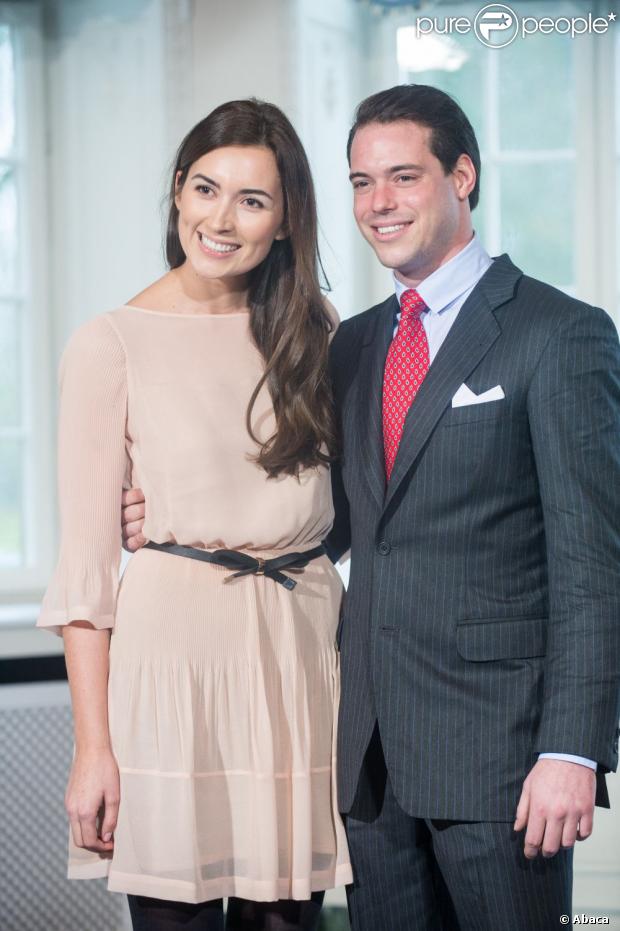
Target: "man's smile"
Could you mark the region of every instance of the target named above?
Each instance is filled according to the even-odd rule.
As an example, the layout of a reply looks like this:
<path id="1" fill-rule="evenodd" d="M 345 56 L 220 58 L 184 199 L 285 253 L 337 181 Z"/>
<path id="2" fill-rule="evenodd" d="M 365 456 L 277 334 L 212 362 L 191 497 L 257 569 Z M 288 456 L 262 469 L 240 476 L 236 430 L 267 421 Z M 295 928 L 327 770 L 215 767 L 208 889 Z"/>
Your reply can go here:
<path id="1" fill-rule="evenodd" d="M 403 221 L 405 222 L 393 223 L 371 224 L 371 228 L 376 239 L 383 242 L 391 241 L 398 238 L 403 232 L 409 228 L 413 221 Z"/>

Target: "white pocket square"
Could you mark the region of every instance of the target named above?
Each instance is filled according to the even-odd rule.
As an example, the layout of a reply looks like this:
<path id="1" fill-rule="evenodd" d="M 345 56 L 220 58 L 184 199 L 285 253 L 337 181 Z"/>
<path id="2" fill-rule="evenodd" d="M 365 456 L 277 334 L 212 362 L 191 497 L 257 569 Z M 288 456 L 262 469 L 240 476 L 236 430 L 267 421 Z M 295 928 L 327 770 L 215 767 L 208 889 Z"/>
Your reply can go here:
<path id="1" fill-rule="evenodd" d="M 504 399 L 505 395 L 502 387 L 498 385 L 477 396 L 466 384 L 462 384 L 452 398 L 452 408 L 485 403 Z"/>

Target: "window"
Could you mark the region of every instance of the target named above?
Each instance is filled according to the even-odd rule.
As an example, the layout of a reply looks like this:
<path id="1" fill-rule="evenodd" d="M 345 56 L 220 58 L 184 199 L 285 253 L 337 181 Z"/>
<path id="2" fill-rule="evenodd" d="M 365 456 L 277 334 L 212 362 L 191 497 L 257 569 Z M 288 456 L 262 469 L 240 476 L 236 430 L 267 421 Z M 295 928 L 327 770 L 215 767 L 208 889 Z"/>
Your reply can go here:
<path id="1" fill-rule="evenodd" d="M 603 48 L 611 40 L 619 51 L 620 43 L 611 36 L 528 35 L 501 49 L 486 49 L 473 33 L 416 35 L 413 26 L 417 12 L 411 8 L 383 18 L 383 86 L 398 82 L 432 83 L 457 98 L 474 126 L 482 155 L 482 189 L 480 203 L 474 214 L 474 226 L 492 255 L 506 251 L 528 273 L 583 299 L 602 304 L 615 314 L 614 299 L 605 285 L 610 269 L 598 269 L 604 250 L 598 240 L 614 229 L 617 197 L 613 187 L 595 183 L 600 177 L 601 154 L 610 141 L 604 124 L 614 119 L 613 102 L 607 106 L 599 89 L 613 86 L 613 73 L 603 74 Z M 587 15 L 590 4 L 564 2 L 535 4 L 535 17 Z M 473 19 L 481 4 L 433 4 L 432 12 L 440 21 L 452 15 Z M 532 6 L 514 1 L 510 6 L 521 15 L 532 15 Z"/>
<path id="2" fill-rule="evenodd" d="M 41 587 L 50 562 L 49 515 L 53 473 L 49 441 L 49 343 L 46 308 L 45 259 L 48 244 L 45 202 L 45 153 L 42 126 L 44 114 L 41 97 L 42 77 L 40 10 L 34 3 L 0 3 L 0 230 L 0 495 L 0 594 L 23 595 Z"/>
<path id="3" fill-rule="evenodd" d="M 616 202 L 616 221 L 615 230 L 616 248 L 615 252 L 616 286 L 616 300 L 617 314 L 616 323 L 620 325 L 620 30 L 616 33 L 615 50 L 615 100 L 617 117 L 615 124 L 615 154 Z"/>
<path id="4" fill-rule="evenodd" d="M 1 424 L 0 455 L 3 465 L 0 482 L 0 565 L 2 569 L 18 566 L 21 560 L 23 534 L 21 524 L 21 450 L 23 439 L 23 430 L 20 353 L 22 340 L 19 331 L 19 301 L 17 291 L 18 222 L 16 179 L 18 174 L 15 154 L 15 55 L 13 29 L 6 23 L 0 25 L 0 107 L 3 117 L 0 127 L 0 296 L 0 357 L 4 361 L 0 370 L 0 412 Z"/>

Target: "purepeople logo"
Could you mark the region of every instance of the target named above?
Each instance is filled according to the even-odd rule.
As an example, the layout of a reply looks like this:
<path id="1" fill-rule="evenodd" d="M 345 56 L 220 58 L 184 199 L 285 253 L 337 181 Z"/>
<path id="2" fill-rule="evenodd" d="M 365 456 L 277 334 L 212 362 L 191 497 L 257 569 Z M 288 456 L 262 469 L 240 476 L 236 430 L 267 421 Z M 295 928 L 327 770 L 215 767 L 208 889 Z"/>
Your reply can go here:
<path id="1" fill-rule="evenodd" d="M 507 6 L 500 4 L 489 4 L 478 12 L 474 20 L 473 28 L 478 39 L 484 44 L 490 47 L 499 48 L 509 45 L 516 37 L 518 33 L 518 20 L 516 14 Z"/>
<path id="2" fill-rule="evenodd" d="M 431 34 L 451 35 L 458 34 L 463 35 L 473 31 L 481 43 L 490 48 L 501 48 L 511 44 L 519 35 L 522 39 L 534 34 L 551 34 L 568 35 L 572 38 L 586 34 L 605 34 L 617 17 L 617 13 L 611 12 L 605 16 L 596 16 L 589 12 L 587 16 L 561 17 L 540 16 L 518 16 L 512 8 L 505 4 L 491 3 L 480 9 L 473 20 L 463 16 L 437 17 L 417 17 L 415 25 L 416 38 Z"/>

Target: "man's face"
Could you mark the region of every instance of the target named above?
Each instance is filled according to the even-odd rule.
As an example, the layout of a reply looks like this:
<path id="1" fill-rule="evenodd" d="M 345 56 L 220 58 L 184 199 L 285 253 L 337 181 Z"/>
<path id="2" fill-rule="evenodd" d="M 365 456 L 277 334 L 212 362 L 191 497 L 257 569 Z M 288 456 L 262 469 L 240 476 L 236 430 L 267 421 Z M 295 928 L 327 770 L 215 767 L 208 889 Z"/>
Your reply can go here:
<path id="1" fill-rule="evenodd" d="M 440 162 L 431 152 L 429 146 L 431 130 L 408 120 L 387 124 L 371 123 L 357 130 L 352 144 L 350 174 L 354 192 L 354 215 L 361 232 L 373 248 L 382 264 L 397 271 L 403 278 L 419 282 L 461 250 L 471 236 L 471 229 L 467 196 L 476 178 L 469 157 L 461 155 L 454 172 L 446 175 Z"/>

